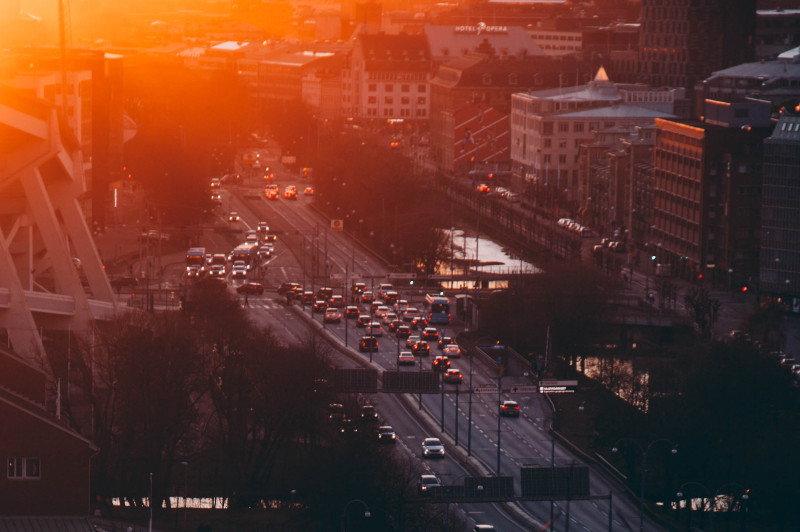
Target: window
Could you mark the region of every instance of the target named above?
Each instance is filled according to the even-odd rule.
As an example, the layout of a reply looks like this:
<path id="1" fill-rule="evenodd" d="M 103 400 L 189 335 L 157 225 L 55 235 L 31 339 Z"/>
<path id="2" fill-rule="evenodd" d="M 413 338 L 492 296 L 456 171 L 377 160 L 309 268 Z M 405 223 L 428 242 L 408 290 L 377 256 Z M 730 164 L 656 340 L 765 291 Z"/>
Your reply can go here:
<path id="1" fill-rule="evenodd" d="M 377 102 L 377 97 L 375 96 L 369 96 L 368 99 L 368 103 L 371 104 L 376 104 Z"/>
<path id="2" fill-rule="evenodd" d="M 402 96 L 404 97 L 401 97 L 401 104 L 405 105 L 409 105 L 410 103 L 410 98 L 406 96 Z"/>
<path id="3" fill-rule="evenodd" d="M 401 92 L 402 92 L 406 93 L 410 91 L 410 87 L 408 84 L 405 84 L 401 85 Z"/>
<path id="4" fill-rule="evenodd" d="M 574 125 L 574 131 L 577 133 L 583 133 L 584 131 L 584 123 L 582 122 L 575 122 Z"/>
<path id="5" fill-rule="evenodd" d="M 385 87 L 385 92 L 393 92 L 393 85 L 391 84 L 386 84 Z"/>
<path id="6" fill-rule="evenodd" d="M 552 144 L 552 139 L 550 138 L 545 138 L 543 143 L 543 147 L 546 148 L 551 148 Z"/>
<path id="7" fill-rule="evenodd" d="M 418 105 L 425 105 L 426 103 L 426 98 L 424 97 L 418 97 L 417 102 Z"/>
<path id="8" fill-rule="evenodd" d="M 368 91 L 371 92 L 375 92 L 376 90 L 376 84 L 368 84 Z"/>
<path id="9" fill-rule="evenodd" d="M 9 457 L 7 463 L 7 477 L 10 479 L 38 479 L 41 477 L 40 464 L 40 458 L 31 458 Z"/>
<path id="10" fill-rule="evenodd" d="M 561 133 L 565 133 L 569 132 L 569 123 L 567 122 L 559 122 L 558 125 L 558 131 Z"/>
<path id="11" fill-rule="evenodd" d="M 386 96 L 384 99 L 384 103 L 388 105 L 392 105 L 393 103 L 393 98 L 390 96 Z"/>
<path id="12" fill-rule="evenodd" d="M 421 84 L 422 85 L 418 85 L 418 92 L 422 93 L 426 92 L 426 86 Z"/>

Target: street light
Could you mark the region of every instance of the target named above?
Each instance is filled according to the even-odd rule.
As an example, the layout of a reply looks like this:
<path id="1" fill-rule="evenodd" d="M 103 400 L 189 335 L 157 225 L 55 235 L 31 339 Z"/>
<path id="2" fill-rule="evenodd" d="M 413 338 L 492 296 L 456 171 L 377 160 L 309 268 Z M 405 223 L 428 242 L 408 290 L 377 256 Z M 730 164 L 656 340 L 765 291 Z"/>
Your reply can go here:
<path id="1" fill-rule="evenodd" d="M 640 489 L 640 531 L 644 532 L 644 512 L 645 490 L 645 486 L 647 467 L 647 454 L 653 445 L 660 442 L 665 442 L 672 446 L 671 454 L 676 455 L 678 452 L 677 445 L 669 440 L 665 439 L 657 439 L 652 441 L 644 448 L 635 440 L 631 438 L 622 438 L 616 442 L 611 451 L 615 453 L 619 452 L 618 446 L 622 441 L 627 441 L 641 449 L 642 455 Z"/>
<path id="2" fill-rule="evenodd" d="M 345 506 L 342 512 L 340 520 L 340 524 L 341 532 L 346 532 L 347 518 L 347 511 L 351 504 L 358 503 L 363 506 L 364 510 L 363 517 L 367 519 L 371 518 L 371 513 L 366 503 L 362 500 L 358 499 L 354 499 L 349 501 Z"/>
<path id="3" fill-rule="evenodd" d="M 555 430 L 557 419 L 557 414 L 560 405 L 553 402 L 553 411 L 551 417 L 551 467 L 554 471 L 555 465 Z M 553 522 L 554 516 L 554 500 L 550 500 L 550 522 Z M 585 408 L 583 400 L 578 407 L 578 411 L 583 412 Z M 574 396 L 567 400 L 562 402 L 566 403 L 577 398 Z"/>

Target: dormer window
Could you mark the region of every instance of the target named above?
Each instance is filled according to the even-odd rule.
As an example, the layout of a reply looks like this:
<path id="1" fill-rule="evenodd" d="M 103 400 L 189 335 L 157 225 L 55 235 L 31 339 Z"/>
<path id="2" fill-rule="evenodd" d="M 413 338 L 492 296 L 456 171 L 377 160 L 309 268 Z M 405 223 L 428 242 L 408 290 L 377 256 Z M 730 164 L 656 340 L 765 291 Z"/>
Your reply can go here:
<path id="1" fill-rule="evenodd" d="M 491 74 L 488 73 L 484 73 L 482 77 L 482 81 L 483 85 L 492 85 L 492 78 Z"/>

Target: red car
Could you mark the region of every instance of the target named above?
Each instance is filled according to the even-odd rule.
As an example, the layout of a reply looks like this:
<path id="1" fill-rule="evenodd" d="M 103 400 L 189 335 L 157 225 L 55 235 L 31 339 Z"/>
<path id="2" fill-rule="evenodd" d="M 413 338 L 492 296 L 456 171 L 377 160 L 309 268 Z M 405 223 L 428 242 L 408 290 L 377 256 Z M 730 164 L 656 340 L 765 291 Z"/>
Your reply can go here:
<path id="1" fill-rule="evenodd" d="M 445 356 L 436 356 L 432 363 L 432 369 L 442 371 L 448 369 L 450 365 L 450 360 Z"/>
<path id="2" fill-rule="evenodd" d="M 430 352 L 430 347 L 425 341 L 420 341 L 412 346 L 412 351 L 415 356 L 429 356 Z"/>
<path id="3" fill-rule="evenodd" d="M 257 282 L 248 282 L 237 287 L 237 291 L 238 293 L 263 295 L 264 289 L 262 284 Z"/>

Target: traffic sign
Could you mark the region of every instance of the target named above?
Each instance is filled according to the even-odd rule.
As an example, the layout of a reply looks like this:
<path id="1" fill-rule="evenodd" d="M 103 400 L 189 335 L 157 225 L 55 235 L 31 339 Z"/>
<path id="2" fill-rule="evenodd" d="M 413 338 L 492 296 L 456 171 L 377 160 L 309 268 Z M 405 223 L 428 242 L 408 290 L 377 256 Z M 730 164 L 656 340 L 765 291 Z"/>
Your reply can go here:
<path id="1" fill-rule="evenodd" d="M 388 276 L 389 279 L 401 280 L 405 280 L 416 279 L 416 274 L 414 273 L 389 273 Z"/>
<path id="2" fill-rule="evenodd" d="M 343 231 L 343 220 L 339 219 L 332 219 L 331 222 L 331 229 L 334 231 Z"/>
<path id="3" fill-rule="evenodd" d="M 493 387 L 492 385 L 486 386 L 487 385 L 482 385 L 473 389 L 473 393 L 478 394 L 487 394 L 494 393 L 494 394 L 498 393 L 498 391 L 497 387 Z"/>
<path id="4" fill-rule="evenodd" d="M 538 386 L 534 385 L 520 385 L 516 386 L 510 386 L 509 393 L 538 393 Z"/>

